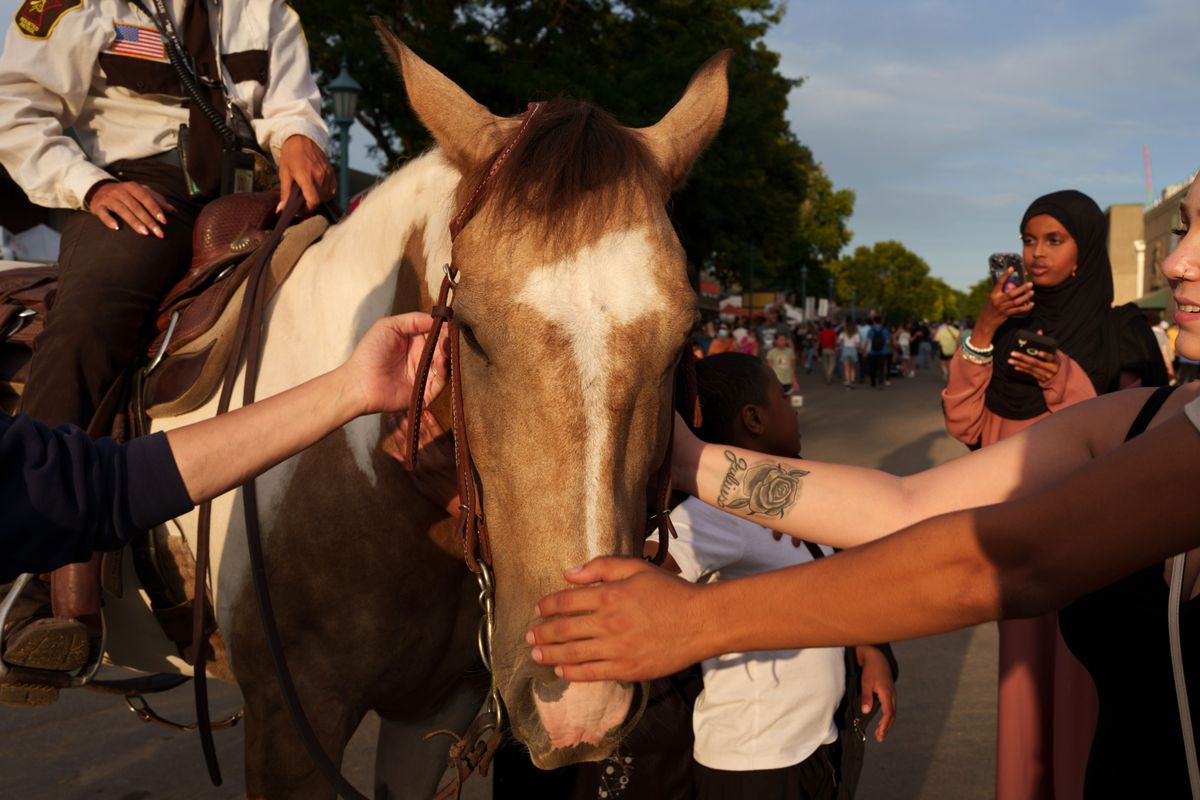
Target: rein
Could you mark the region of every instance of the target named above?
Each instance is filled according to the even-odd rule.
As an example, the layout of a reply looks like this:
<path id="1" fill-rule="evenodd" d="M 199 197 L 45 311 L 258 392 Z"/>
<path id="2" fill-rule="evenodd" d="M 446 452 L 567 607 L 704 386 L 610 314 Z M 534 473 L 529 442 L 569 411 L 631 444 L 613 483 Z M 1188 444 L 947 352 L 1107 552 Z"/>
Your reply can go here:
<path id="1" fill-rule="evenodd" d="M 426 736 L 449 735 L 455 740 L 449 752 L 449 765 L 457 776 L 434 797 L 439 800 L 460 794 L 463 783 L 476 768 L 484 776 L 502 739 L 503 707 L 492 671 L 491 647 L 494 624 L 495 587 L 492 571 L 492 552 L 483 511 L 478 475 L 472 458 L 465 419 L 460 363 L 460 330 L 455 320 L 453 301 L 462 273 L 451 263 L 443 265 L 443 277 L 436 301 L 429 312 L 434 320 L 422 353 L 407 415 L 409 433 L 404 463 L 411 472 L 417 465 L 426 386 L 444 324 L 449 328 L 450 352 L 448 381 L 452 400 L 452 430 L 459 501 L 458 530 L 466 566 L 476 576 L 480 589 L 479 601 L 483 612 L 478 639 L 480 656 L 492 679 L 487 706 L 461 737 L 447 730 L 434 731 Z M 669 515 L 672 489 L 670 474 L 673 439 L 672 423 L 663 460 L 648 488 L 649 516 L 658 532 L 659 547 L 651 561 L 659 566 L 666 560 L 670 539 L 677 536 Z M 451 243 L 479 210 L 488 187 L 527 130 L 541 105 L 532 102 L 523 121 L 450 224 Z M 684 346 L 675 372 L 672 406 L 679 405 L 699 426 L 700 414 L 691 346 Z"/>
<path id="2" fill-rule="evenodd" d="M 343 776 L 321 746 L 300 702 L 279 635 L 268 586 L 259 524 L 255 482 L 252 478 L 242 486 L 245 524 L 252 578 L 264 632 L 285 703 L 298 735 L 323 777 L 341 796 L 350 800 L 367 800 Z M 265 276 L 273 253 L 304 200 L 298 186 L 293 187 L 278 222 L 265 242 L 253 255 L 233 344 L 223 380 L 217 415 L 228 412 L 240 361 L 245 355 L 246 369 L 243 391 L 243 406 L 253 403 L 261 359 L 262 320 L 265 303 Z M 196 648 L 193 669 L 198 729 L 205 758 L 213 784 L 219 786 L 222 782 L 213 740 L 208 705 L 206 678 L 205 596 L 207 585 L 211 523 L 211 504 L 206 502 L 200 506 L 196 547 L 196 573 L 194 593 L 193 639 Z"/>

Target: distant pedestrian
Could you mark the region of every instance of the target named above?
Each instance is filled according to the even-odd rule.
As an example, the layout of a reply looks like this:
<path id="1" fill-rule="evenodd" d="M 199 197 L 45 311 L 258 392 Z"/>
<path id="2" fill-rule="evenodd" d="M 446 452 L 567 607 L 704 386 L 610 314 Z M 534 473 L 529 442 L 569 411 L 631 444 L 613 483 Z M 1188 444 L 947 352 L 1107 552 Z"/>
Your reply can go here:
<path id="1" fill-rule="evenodd" d="M 898 350 L 899 366 L 902 375 L 907 378 L 915 377 L 915 369 L 912 357 L 912 342 L 910 328 L 911 322 L 903 324 L 896 330 L 896 345 Z"/>
<path id="2" fill-rule="evenodd" d="M 892 352 L 891 345 L 891 335 L 879 316 L 875 316 L 867 333 L 867 364 L 872 388 L 882 390 L 889 382 L 887 376 L 887 366 Z"/>
<path id="3" fill-rule="evenodd" d="M 943 382 L 949 380 L 950 361 L 958 350 L 960 346 L 961 330 L 948 318 L 942 322 L 935 335 L 935 341 L 938 346 L 939 365 Z"/>
<path id="4" fill-rule="evenodd" d="M 826 384 L 831 384 L 834 378 L 837 362 L 837 344 L 838 338 L 832 322 L 827 320 L 823 325 L 817 337 Z"/>
<path id="5" fill-rule="evenodd" d="M 838 338 L 838 345 L 840 349 L 840 357 L 843 368 L 844 378 L 844 386 L 849 389 L 853 389 L 856 381 L 859 350 L 861 341 L 857 326 L 853 320 L 847 320 L 843 331 Z"/>
<path id="6" fill-rule="evenodd" d="M 710 356 L 725 352 L 733 352 L 738 348 L 731 332 L 730 326 L 726 323 L 720 323 L 717 330 L 717 335 L 709 344 L 706 355 Z"/>
<path id="7" fill-rule="evenodd" d="M 797 355 L 789 340 L 788 334 L 783 333 L 777 333 L 773 347 L 765 355 L 765 360 L 782 386 L 785 394 L 797 393 L 799 389 L 797 378 Z"/>

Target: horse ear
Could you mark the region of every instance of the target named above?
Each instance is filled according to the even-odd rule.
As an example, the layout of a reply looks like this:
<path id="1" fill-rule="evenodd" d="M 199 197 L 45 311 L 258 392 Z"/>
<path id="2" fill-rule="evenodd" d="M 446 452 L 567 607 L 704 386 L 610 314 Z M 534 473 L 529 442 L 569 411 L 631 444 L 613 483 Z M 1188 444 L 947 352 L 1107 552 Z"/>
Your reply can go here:
<path id="1" fill-rule="evenodd" d="M 655 125 L 637 130 L 643 137 L 673 189 L 683 181 L 697 157 L 717 133 L 725 116 L 728 100 L 728 65 L 733 51 L 726 49 L 714 55 L 699 68 L 690 80 L 682 97 L 670 111 Z"/>
<path id="2" fill-rule="evenodd" d="M 474 100 L 455 83 L 418 56 L 392 33 L 379 17 L 371 18 L 389 56 L 402 75 L 411 107 L 453 164 L 466 174 L 492 156 L 502 146 L 505 136 L 505 119 L 492 114 L 487 108 Z"/>

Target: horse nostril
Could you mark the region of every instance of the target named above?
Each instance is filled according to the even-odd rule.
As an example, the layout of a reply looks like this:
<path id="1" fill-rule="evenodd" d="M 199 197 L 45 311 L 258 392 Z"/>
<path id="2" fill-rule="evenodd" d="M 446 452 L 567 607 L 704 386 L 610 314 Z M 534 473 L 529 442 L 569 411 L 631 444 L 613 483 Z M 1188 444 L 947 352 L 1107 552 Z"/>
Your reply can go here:
<path id="1" fill-rule="evenodd" d="M 538 700 L 545 703 L 552 703 L 561 700 L 570 683 L 559 678 L 551 673 L 549 680 L 544 680 L 539 676 L 535 676 L 532 682 L 532 688 Z"/>

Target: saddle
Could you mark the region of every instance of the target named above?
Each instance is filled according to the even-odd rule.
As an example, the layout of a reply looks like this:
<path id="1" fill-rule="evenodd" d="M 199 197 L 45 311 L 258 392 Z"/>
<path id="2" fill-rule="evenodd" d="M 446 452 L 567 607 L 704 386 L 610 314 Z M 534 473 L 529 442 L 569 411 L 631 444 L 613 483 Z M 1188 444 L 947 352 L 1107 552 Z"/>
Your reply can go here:
<path id="1" fill-rule="evenodd" d="M 146 417 L 163 418 L 182 414 L 200 407 L 214 395 L 228 357 L 243 298 L 250 256 L 264 243 L 276 221 L 277 192 L 232 194 L 209 203 L 198 216 L 193 233 L 193 259 L 185 276 L 167 292 L 156 311 L 145 354 L 132 365 L 105 398 L 89 431 L 98 436 L 111 430 L 119 438 L 146 430 Z M 43 328 L 45 315 L 53 306 L 58 277 L 56 265 L 43 265 L 0 270 L 0 406 L 12 412 L 24 390 L 34 341 Z M 132 563 L 161 628 L 190 663 L 195 655 L 191 625 L 193 556 L 181 538 L 161 527 L 131 543 Z M 288 228 L 270 262 L 265 290 L 268 299 L 277 291 L 305 250 L 322 235 L 330 223 L 322 216 L 313 216 Z M 67 597 L 55 589 L 55 614 L 77 618 L 83 610 L 98 609 L 99 587 L 92 581 L 71 582 Z M 104 557 L 98 580 L 106 591 L 120 598 L 124 585 L 120 552 Z M 218 636 L 211 630 L 207 639 L 213 650 L 223 649 Z"/>

